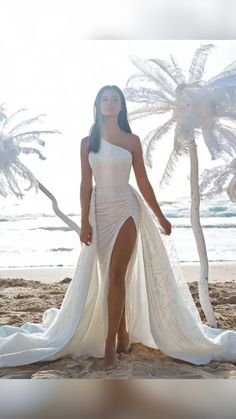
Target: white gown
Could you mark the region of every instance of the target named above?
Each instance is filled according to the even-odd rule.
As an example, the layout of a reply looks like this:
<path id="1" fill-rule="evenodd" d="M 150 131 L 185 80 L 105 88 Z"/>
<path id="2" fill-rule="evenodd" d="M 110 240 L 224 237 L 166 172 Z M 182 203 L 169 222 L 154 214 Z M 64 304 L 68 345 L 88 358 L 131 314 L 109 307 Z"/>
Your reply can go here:
<path id="1" fill-rule="evenodd" d="M 203 324 L 180 267 L 171 238 L 160 233 L 161 229 L 156 218 L 136 189 L 128 183 L 132 164 L 132 155 L 128 150 L 101 139 L 101 146 L 98 153 L 90 152 L 89 160 L 96 183 L 92 190 L 89 217 L 93 233 L 92 242 L 88 247 L 83 243 L 73 278 L 68 288 L 60 309 L 52 308 L 45 310 L 41 324 L 27 323 L 20 327 L 4 325 L 0 327 L 0 367 L 7 367 L 33 363 L 44 360 L 54 360 L 68 354 L 74 357 L 87 356 L 102 358 L 104 354 L 107 329 L 107 309 L 108 271 L 111 254 L 118 232 L 127 218 L 133 217 L 137 231 L 137 238 L 126 273 L 126 307 L 127 325 L 131 343 L 139 342 L 152 348 L 158 348 L 168 356 L 186 361 L 197 365 L 206 364 L 213 360 L 236 362 L 236 331 L 212 328 Z"/>

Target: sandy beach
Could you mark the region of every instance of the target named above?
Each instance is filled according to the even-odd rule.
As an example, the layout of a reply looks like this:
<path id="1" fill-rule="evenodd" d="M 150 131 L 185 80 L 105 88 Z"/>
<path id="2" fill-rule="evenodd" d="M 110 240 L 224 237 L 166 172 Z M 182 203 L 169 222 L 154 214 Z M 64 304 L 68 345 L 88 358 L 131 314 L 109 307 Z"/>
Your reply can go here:
<path id="1" fill-rule="evenodd" d="M 48 283 L 59 282 L 67 277 L 72 278 L 74 271 L 75 267 L 67 266 L 54 266 L 52 267 L 46 267 L 4 268 L 0 268 L 0 279 L 11 278 L 11 279 L 18 278 L 22 278 L 28 280 L 41 281 L 39 282 Z M 209 282 L 217 282 L 236 281 L 236 262 L 232 261 L 227 262 L 215 262 L 209 263 Z M 181 262 L 181 266 L 185 276 L 188 282 L 193 282 L 198 280 L 199 268 L 199 263 L 195 262 Z"/>
<path id="2" fill-rule="evenodd" d="M 140 344 L 132 344 L 130 353 L 118 355 L 119 363 L 117 370 L 104 372 L 103 359 L 87 358 L 74 359 L 69 356 L 55 361 L 38 363 L 19 367 L 0 368 L 0 378 L 30 378 L 34 379 L 45 378 L 53 379 L 68 378 L 114 378 L 118 379 L 135 378 L 192 378 L 210 379 L 223 378 L 236 378 L 236 363 L 222 362 L 213 361 L 209 364 L 204 366 L 197 366 L 178 360 L 170 358 L 157 349 L 149 348 Z M 52 267 L 48 268 L 19 268 L 0 269 L 0 324 L 21 325 L 26 322 L 33 322 L 40 323 L 42 319 L 42 314 L 47 308 L 60 306 L 74 271 L 73 267 Z M 218 328 L 236 329 L 236 262 L 209 263 L 209 294 L 215 311 Z M 207 323 L 199 303 L 197 277 L 198 279 L 199 263 L 182 263 L 182 267 L 198 310 L 204 323 Z"/>

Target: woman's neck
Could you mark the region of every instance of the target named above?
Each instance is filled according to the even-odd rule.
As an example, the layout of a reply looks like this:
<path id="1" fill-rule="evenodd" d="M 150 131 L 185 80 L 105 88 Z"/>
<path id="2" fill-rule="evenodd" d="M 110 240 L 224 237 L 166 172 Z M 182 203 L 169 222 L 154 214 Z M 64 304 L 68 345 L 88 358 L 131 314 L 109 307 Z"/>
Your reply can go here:
<path id="1" fill-rule="evenodd" d="M 121 130 L 117 122 L 117 120 L 109 118 L 110 119 L 104 119 L 103 125 L 101 131 L 101 135 L 109 138 L 116 135 L 117 134 L 121 132 Z"/>

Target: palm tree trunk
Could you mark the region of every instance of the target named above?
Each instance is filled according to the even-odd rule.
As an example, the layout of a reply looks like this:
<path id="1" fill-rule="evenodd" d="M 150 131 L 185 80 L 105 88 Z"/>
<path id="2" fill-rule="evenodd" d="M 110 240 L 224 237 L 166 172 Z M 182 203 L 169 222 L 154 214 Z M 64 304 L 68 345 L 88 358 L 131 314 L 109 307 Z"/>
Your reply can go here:
<path id="1" fill-rule="evenodd" d="M 39 188 L 52 202 L 53 209 L 55 213 L 58 217 L 62 219 L 62 221 L 66 223 L 69 227 L 70 229 L 76 231 L 80 236 L 80 229 L 76 223 L 75 223 L 70 219 L 59 209 L 57 201 L 53 194 L 43 185 L 38 181 L 38 184 Z"/>
<path id="2" fill-rule="evenodd" d="M 196 242 L 200 263 L 200 268 L 199 287 L 198 287 L 200 303 L 205 315 L 209 325 L 213 327 L 217 327 L 217 325 L 214 312 L 210 301 L 208 289 L 208 260 L 206 246 L 202 228 L 200 221 L 200 200 L 199 185 L 198 178 L 199 180 L 198 165 L 198 159 L 196 147 L 196 144 L 193 133 L 192 139 L 189 145 L 190 159 L 191 164 L 190 171 L 191 200 L 191 208 L 190 213 L 191 223 Z"/>

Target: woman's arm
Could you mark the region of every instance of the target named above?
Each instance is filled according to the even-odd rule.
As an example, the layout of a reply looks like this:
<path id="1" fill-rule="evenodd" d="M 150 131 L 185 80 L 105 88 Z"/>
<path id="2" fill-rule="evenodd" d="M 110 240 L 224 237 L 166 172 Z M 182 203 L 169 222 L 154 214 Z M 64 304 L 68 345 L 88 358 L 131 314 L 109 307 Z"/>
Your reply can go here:
<path id="1" fill-rule="evenodd" d="M 133 138 L 134 139 L 133 144 L 133 167 L 138 187 L 142 195 L 156 216 L 167 234 L 171 234 L 171 225 L 169 221 L 165 217 L 157 201 L 151 184 L 150 183 L 147 175 L 143 158 L 143 154 L 140 139 L 138 136 L 134 135 Z"/>
<path id="2" fill-rule="evenodd" d="M 80 193 L 81 215 L 81 222 L 82 224 L 89 221 L 89 213 L 90 203 L 92 188 L 92 172 L 88 159 L 88 141 L 89 137 L 86 137 L 81 140 L 80 156 L 81 154 L 81 178 Z"/>

